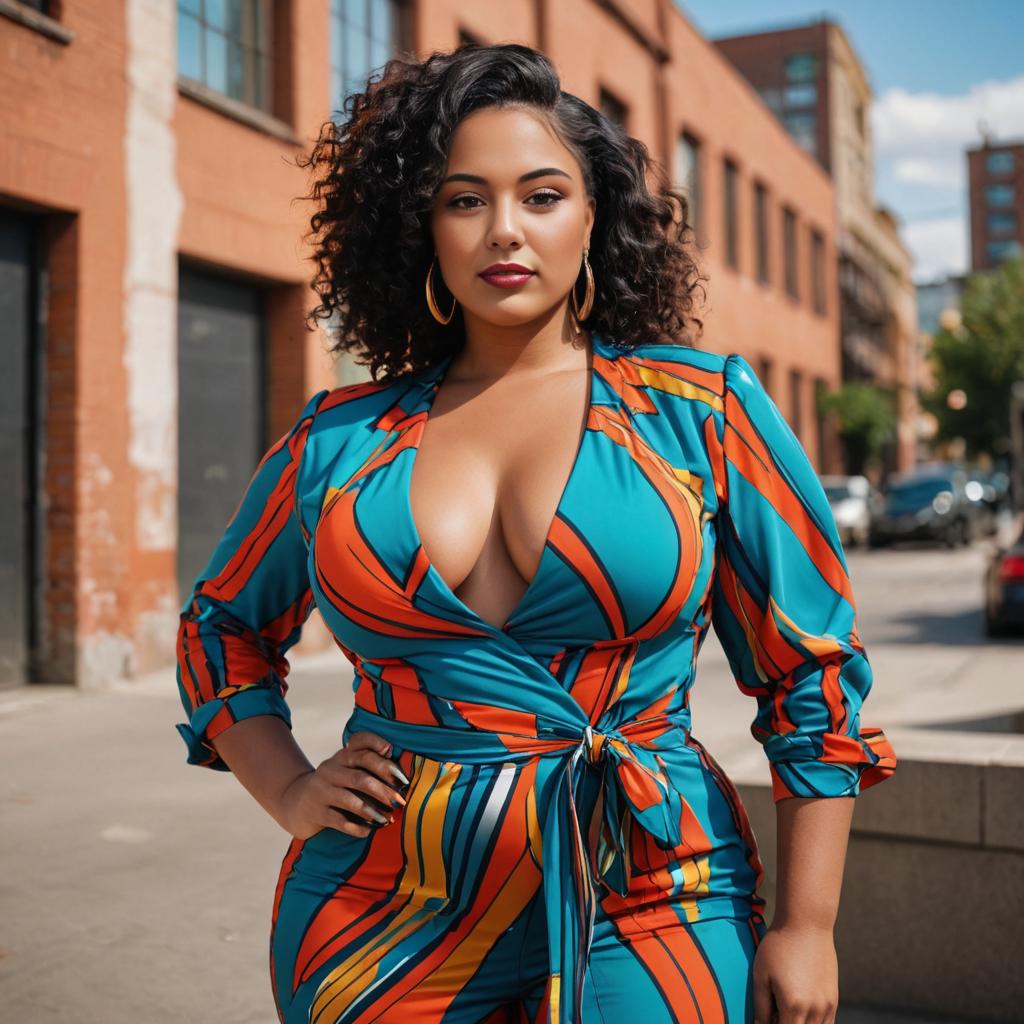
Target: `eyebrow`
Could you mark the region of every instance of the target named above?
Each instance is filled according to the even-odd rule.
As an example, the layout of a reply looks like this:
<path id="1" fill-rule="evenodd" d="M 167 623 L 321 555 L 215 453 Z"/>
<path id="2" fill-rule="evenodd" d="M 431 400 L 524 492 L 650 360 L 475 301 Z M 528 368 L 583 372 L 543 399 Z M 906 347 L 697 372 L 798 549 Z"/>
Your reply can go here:
<path id="1" fill-rule="evenodd" d="M 546 167 L 533 170 L 522 175 L 517 179 L 517 183 L 522 183 L 540 177 L 552 175 L 560 176 L 571 179 L 570 175 L 565 171 L 555 167 Z M 440 184 L 443 185 L 453 181 L 462 181 L 483 184 L 487 184 L 487 179 L 481 176 L 465 173 L 455 173 L 445 178 Z"/>

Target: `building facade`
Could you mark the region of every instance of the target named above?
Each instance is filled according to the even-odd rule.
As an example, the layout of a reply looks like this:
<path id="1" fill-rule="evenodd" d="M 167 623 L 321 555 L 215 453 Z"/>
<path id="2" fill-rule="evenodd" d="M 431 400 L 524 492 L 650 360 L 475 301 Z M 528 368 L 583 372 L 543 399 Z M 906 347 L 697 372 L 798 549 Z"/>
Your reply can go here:
<path id="1" fill-rule="evenodd" d="M 877 204 L 874 192 L 873 150 L 869 115 L 872 93 L 863 67 L 841 26 L 827 17 L 812 23 L 715 39 L 715 45 L 729 58 L 800 145 L 810 152 L 834 180 L 838 223 L 836 239 L 841 310 L 840 321 L 843 380 L 867 382 L 894 390 L 898 425 L 897 441 L 885 458 L 886 470 L 905 469 L 916 461 L 918 412 L 916 299 L 910 253 L 901 239 L 895 214 Z"/>
<path id="2" fill-rule="evenodd" d="M 552 56 L 567 88 L 623 123 L 691 194 L 706 285 L 702 347 L 742 353 L 757 367 L 819 469 L 833 470 L 834 449 L 815 413 L 814 395 L 840 383 L 836 205 L 832 178 L 793 139 L 721 53 L 701 37 L 669 0 L 559 0 L 482 4 L 246 0 L 229 6 L 202 0 L 0 0 L 0 132 L 0 296 L 7 374 L 4 469 L 19 485 L 6 490 L 1 566 L 11 597 L 0 635 L 0 684 L 37 680 L 95 686 L 171 665 L 180 604 L 222 531 L 262 451 L 282 433 L 314 390 L 364 376 L 360 367 L 331 357 L 328 338 L 305 329 L 304 316 L 316 302 L 304 237 L 308 230 L 307 177 L 294 163 L 350 93 L 392 55 L 449 49 L 464 39 L 531 44 Z M 314 615 L 301 643 L 313 647 L 327 640 Z"/>
<path id="3" fill-rule="evenodd" d="M 970 219 L 971 269 L 977 271 L 995 269 L 1003 260 L 1020 253 L 1024 247 L 1024 141 L 997 142 L 986 136 L 980 146 L 967 150 Z"/>

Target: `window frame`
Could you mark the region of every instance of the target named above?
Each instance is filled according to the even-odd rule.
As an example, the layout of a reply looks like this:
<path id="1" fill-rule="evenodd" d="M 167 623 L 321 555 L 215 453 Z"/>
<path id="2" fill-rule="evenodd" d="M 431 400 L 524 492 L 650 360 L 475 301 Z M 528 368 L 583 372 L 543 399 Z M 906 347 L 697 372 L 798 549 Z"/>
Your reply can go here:
<path id="1" fill-rule="evenodd" d="M 754 218 L 756 277 L 760 284 L 769 285 L 771 281 L 769 196 L 767 185 L 759 179 L 754 180 Z"/>
<path id="2" fill-rule="evenodd" d="M 739 166 L 736 160 L 726 153 L 722 160 L 723 214 L 724 256 L 726 265 L 735 270 L 739 269 L 738 195 L 739 189 Z"/>
<path id="3" fill-rule="evenodd" d="M 816 313 L 823 316 L 827 314 L 827 304 L 825 242 L 824 232 L 813 226 L 809 226 L 809 233 L 810 242 L 809 247 L 811 294 L 812 298 L 812 307 Z"/>
<path id="4" fill-rule="evenodd" d="M 272 0 L 244 0 L 242 10 L 243 24 L 238 33 L 209 22 L 206 16 L 206 0 L 194 0 L 198 13 L 186 9 L 187 0 L 177 0 L 175 7 L 176 21 L 176 71 L 178 79 L 267 117 L 275 117 L 275 51 L 274 13 Z M 196 23 L 199 75 L 184 69 L 183 27 L 186 21 Z M 211 34 L 224 40 L 224 87 L 212 77 L 208 65 L 208 45 Z M 239 64 L 241 84 L 237 94 L 232 89 L 233 62 L 240 53 L 242 58 Z M 243 22 L 248 16 L 251 20 L 247 27 Z"/>
<path id="5" fill-rule="evenodd" d="M 786 294 L 798 302 L 800 295 L 798 265 L 798 217 L 795 209 L 785 202 L 781 207 L 781 214 L 783 225 L 782 233 L 783 255 L 783 280 Z"/>

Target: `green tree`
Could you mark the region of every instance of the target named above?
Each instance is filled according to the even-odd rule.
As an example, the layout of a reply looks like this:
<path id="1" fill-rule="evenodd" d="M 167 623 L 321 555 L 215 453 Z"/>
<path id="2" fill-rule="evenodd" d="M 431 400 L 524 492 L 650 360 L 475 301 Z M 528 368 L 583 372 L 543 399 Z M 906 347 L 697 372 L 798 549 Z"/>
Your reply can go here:
<path id="1" fill-rule="evenodd" d="M 864 474 L 870 462 L 880 459 L 885 446 L 896 437 L 897 420 L 894 390 L 860 382 L 851 382 L 830 393 L 823 393 L 820 397 L 821 412 L 835 415 L 838 425 L 838 433 L 844 450 L 844 462 L 848 473 Z"/>
<path id="2" fill-rule="evenodd" d="M 937 440 L 963 439 L 970 458 L 982 452 L 1001 453 L 1009 450 L 1011 387 L 1016 380 L 1024 380 L 1024 259 L 1019 255 L 1002 263 L 994 270 L 972 274 L 968 279 L 961 299 L 960 326 L 953 329 L 940 329 L 933 339 L 931 357 L 934 369 L 934 388 L 921 396 L 922 406 L 937 418 Z"/>

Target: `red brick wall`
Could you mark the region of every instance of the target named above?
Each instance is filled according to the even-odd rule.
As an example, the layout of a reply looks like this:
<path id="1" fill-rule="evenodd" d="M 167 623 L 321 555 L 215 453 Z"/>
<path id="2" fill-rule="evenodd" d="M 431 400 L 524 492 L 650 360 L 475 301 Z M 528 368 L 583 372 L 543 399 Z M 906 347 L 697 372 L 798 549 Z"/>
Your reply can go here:
<path id="1" fill-rule="evenodd" d="M 4 96 L 0 125 L 0 193 L 6 202 L 31 207 L 43 218 L 49 271 L 47 428 L 44 491 L 47 502 L 47 577 L 43 598 L 46 623 L 41 676 L 50 681 L 73 681 L 81 671 L 81 636 L 110 636 L 112 649 L 121 648 L 132 578 L 132 477 L 127 470 L 121 289 L 125 234 L 123 150 L 125 100 L 123 6 L 113 0 L 65 1 L 60 22 L 75 35 L 69 45 L 11 20 L 0 17 L 0 96 Z"/>

